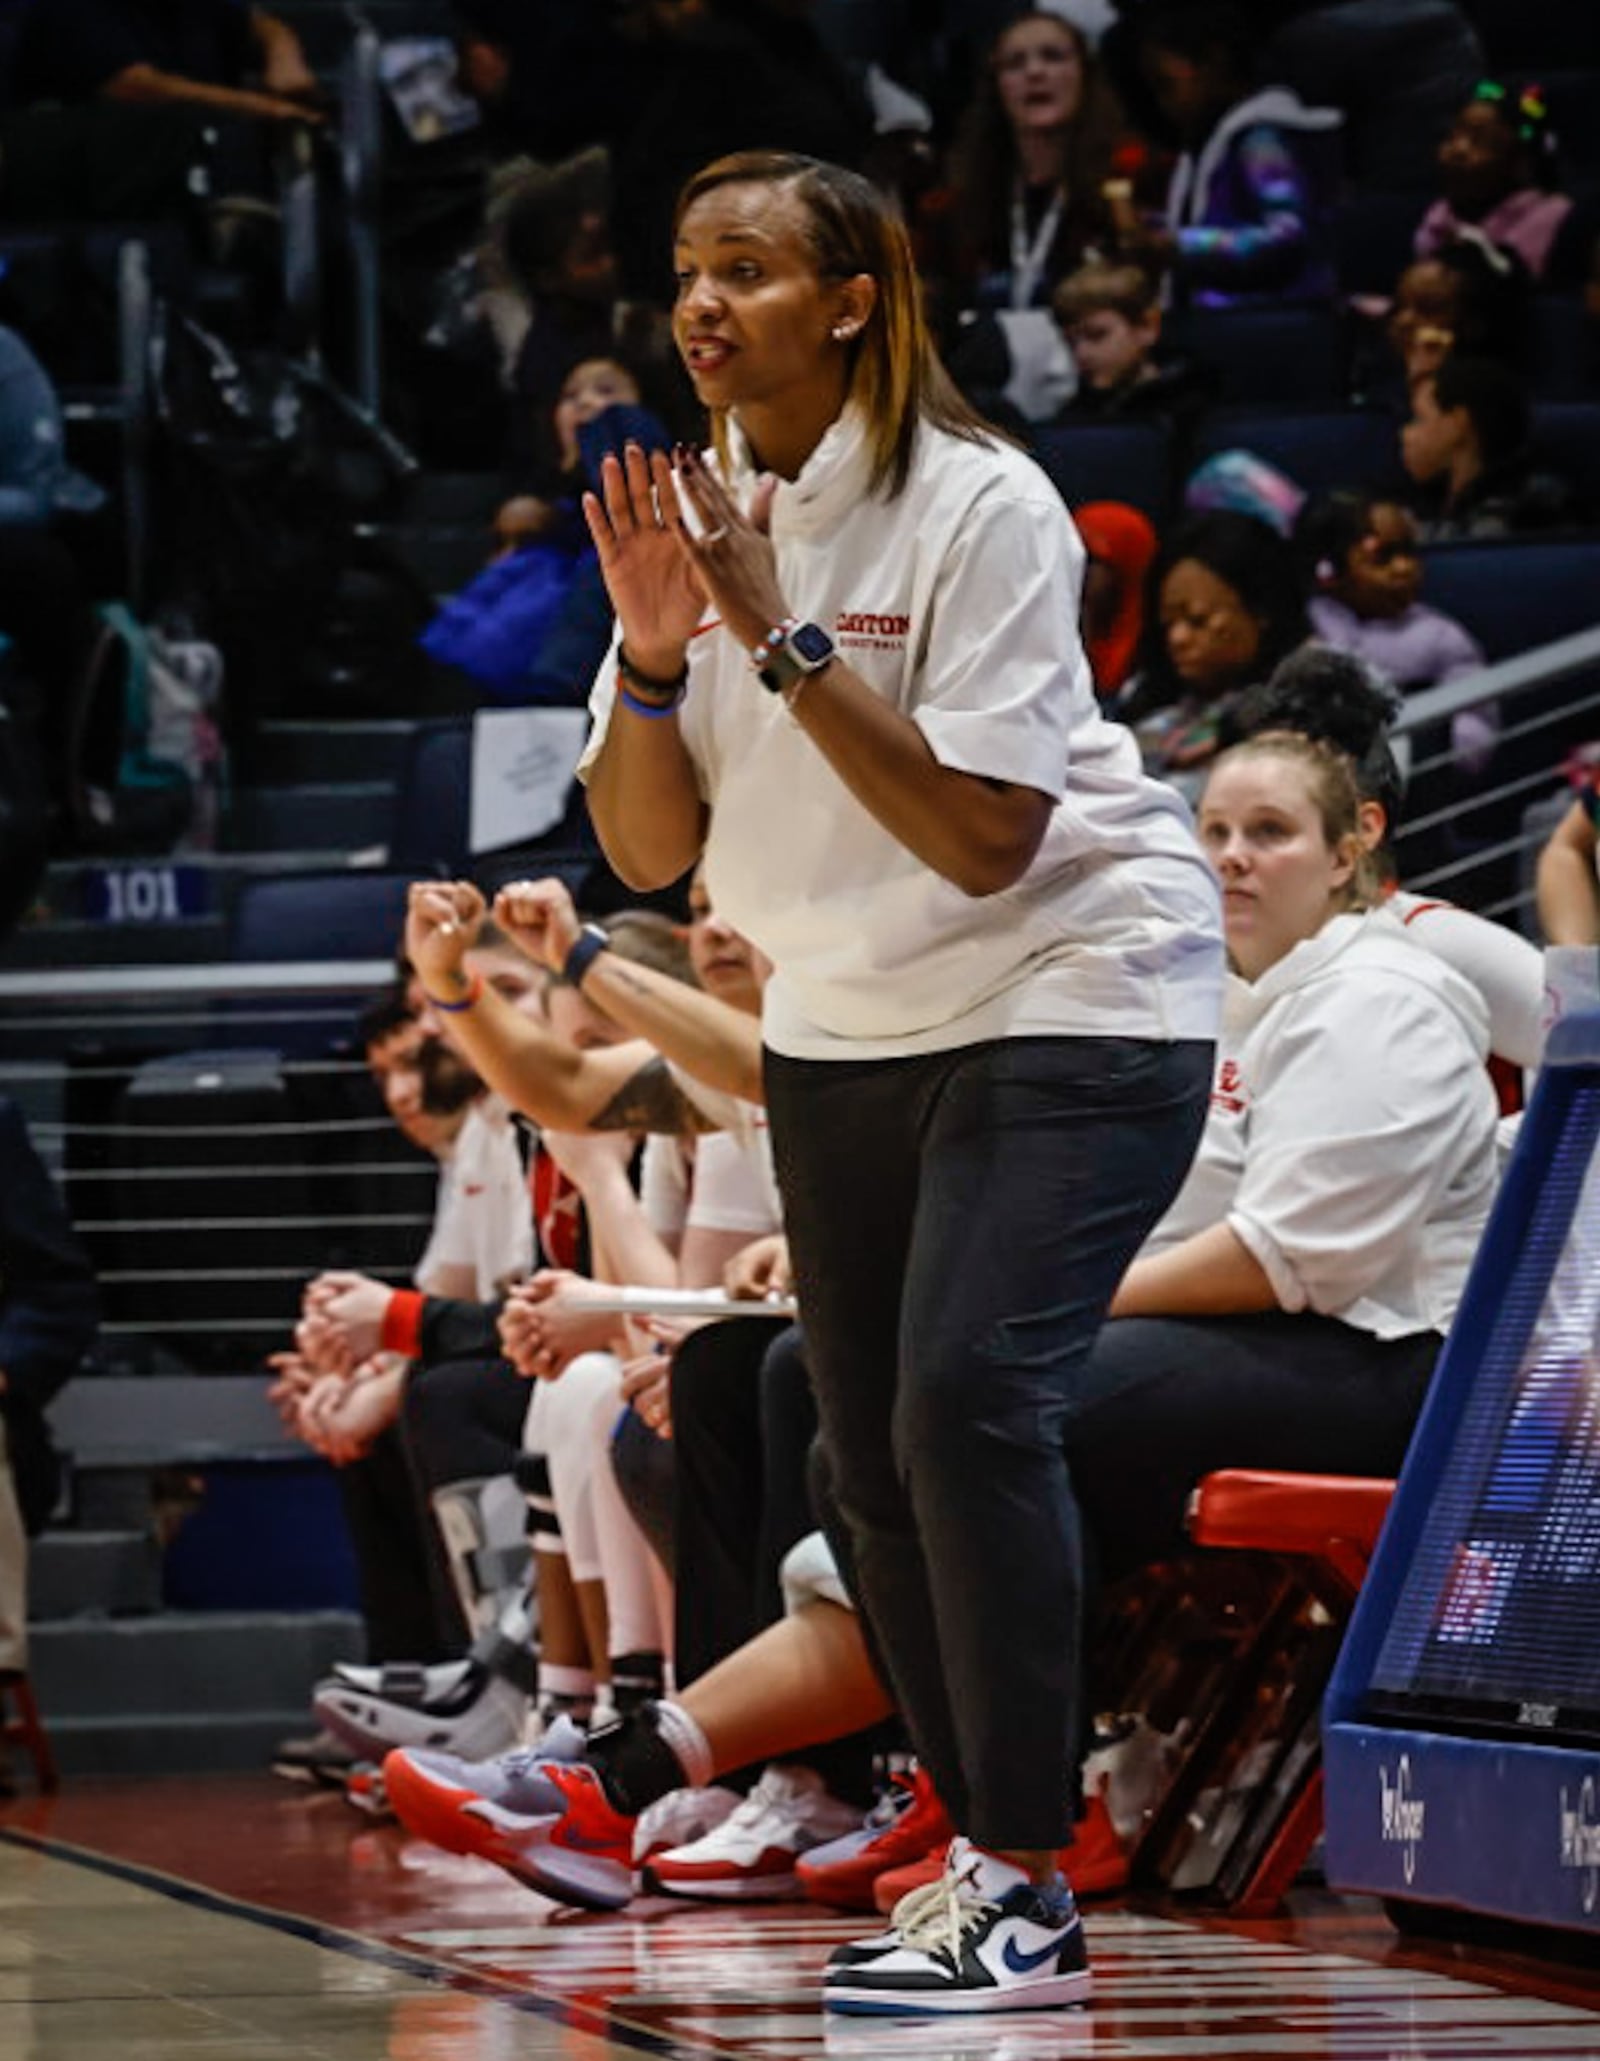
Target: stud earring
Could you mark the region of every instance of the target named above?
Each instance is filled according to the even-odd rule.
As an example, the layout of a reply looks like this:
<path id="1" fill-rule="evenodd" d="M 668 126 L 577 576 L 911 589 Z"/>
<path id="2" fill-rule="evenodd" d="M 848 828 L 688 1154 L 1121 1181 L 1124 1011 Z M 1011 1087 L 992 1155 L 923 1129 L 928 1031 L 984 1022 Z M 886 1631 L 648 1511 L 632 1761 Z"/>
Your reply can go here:
<path id="1" fill-rule="evenodd" d="M 836 341 L 846 341 L 851 339 L 856 332 L 853 326 L 844 322 L 834 325 L 831 334 Z"/>

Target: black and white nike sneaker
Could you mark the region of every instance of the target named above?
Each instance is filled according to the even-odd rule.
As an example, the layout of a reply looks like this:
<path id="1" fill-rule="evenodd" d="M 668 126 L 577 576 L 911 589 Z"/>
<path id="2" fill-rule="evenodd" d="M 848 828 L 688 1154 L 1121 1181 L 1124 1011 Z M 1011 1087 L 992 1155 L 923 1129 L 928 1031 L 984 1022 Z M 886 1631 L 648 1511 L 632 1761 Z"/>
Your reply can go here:
<path id="1" fill-rule="evenodd" d="M 893 1912 L 889 1930 L 869 1941 L 837 1950 L 825 1970 L 823 2002 L 827 2010 L 866 2015 L 911 2015 L 1055 2009 L 1087 2002 L 1092 1987 L 1081 1921 L 1070 1889 L 1063 1883 L 1035 1886 L 1022 1870 L 958 1837 L 952 1842 L 943 1876 L 904 1898 Z"/>

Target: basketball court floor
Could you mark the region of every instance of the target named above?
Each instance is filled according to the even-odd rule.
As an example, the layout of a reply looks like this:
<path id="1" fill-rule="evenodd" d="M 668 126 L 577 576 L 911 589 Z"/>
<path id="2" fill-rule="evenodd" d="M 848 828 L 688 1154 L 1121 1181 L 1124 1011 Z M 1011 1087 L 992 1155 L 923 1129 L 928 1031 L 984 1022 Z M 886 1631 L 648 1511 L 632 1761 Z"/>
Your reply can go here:
<path id="1" fill-rule="evenodd" d="M 1091 1906 L 1087 1919 L 1100 1992 L 1091 2010 L 946 2022 L 826 2020 L 816 2007 L 816 1974 L 830 1946 L 863 1931 L 863 1921 L 786 1904 L 722 1908 L 651 1898 L 614 1917 L 560 1911 L 477 1861 L 447 1857 L 392 1828 L 367 1826 L 334 1793 L 304 1792 L 266 1777 L 123 1784 L 80 1782 L 54 1800 L 25 1799 L 0 1810 L 0 2061 L 520 2061 L 521 2056 L 603 2061 L 647 2054 L 679 2061 L 1053 2061 L 1232 2061 L 1232 2057 L 1306 2057 L 1306 2061 L 1461 2061 L 1488 2056 L 1600 2058 L 1600 1963 L 1566 1966 L 1399 1941 L 1376 1906 L 1301 1891 L 1284 1919 L 1243 1924 L 1168 1905 Z"/>

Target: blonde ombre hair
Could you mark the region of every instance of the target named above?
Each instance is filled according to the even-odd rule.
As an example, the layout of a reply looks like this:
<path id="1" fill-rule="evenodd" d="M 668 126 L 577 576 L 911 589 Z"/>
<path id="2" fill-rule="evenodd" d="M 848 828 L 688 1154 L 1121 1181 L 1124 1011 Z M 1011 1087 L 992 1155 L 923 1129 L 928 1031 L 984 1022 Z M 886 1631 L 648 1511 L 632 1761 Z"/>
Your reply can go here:
<path id="1" fill-rule="evenodd" d="M 866 274 L 877 284 L 876 302 L 859 335 L 846 346 L 850 354 L 849 399 L 865 417 L 872 456 L 870 486 L 894 498 L 906 485 L 917 430 L 923 421 L 973 442 L 987 442 L 997 434 L 963 398 L 940 362 L 924 317 L 920 283 L 906 230 L 892 203 L 863 176 L 832 164 L 794 153 L 761 150 L 733 153 L 702 168 L 683 187 L 674 216 L 675 234 L 691 206 L 710 191 L 732 184 L 767 184 L 792 192 L 805 210 L 808 240 L 821 278 L 838 282 Z M 726 410 L 712 410 L 712 440 L 724 465 L 728 462 Z"/>
<path id="2" fill-rule="evenodd" d="M 1246 760 L 1276 758 L 1298 767 L 1305 776 L 1307 791 L 1318 813 L 1326 844 L 1332 852 L 1348 841 L 1356 860 L 1351 877 L 1334 895 L 1334 906 L 1339 912 L 1367 910 L 1383 899 L 1380 873 L 1360 834 L 1361 797 L 1349 755 L 1324 742 L 1290 730 L 1262 731 L 1221 753 L 1209 769 L 1208 780 L 1228 764 Z"/>

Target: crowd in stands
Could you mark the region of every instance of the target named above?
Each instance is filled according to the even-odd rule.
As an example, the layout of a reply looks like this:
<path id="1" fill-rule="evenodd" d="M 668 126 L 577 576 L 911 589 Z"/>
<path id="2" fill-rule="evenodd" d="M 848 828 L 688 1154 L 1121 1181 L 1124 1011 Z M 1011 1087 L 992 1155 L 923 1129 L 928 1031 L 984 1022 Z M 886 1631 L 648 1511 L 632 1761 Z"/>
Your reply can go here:
<path id="1" fill-rule="evenodd" d="M 1451 0 L 804 7 L 754 0 L 598 8 L 460 0 L 440 14 L 478 123 L 444 174 L 415 143 L 392 208 L 396 426 L 430 464 L 502 474 L 483 570 L 408 626 L 403 711 L 586 703 L 613 621 L 581 503 L 628 441 L 659 451 L 700 433 L 670 338 L 672 206 L 683 179 L 729 149 L 777 147 L 857 166 L 897 198 L 944 357 L 967 399 L 1039 460 L 1072 509 L 1085 553 L 1082 634 L 1098 704 L 1187 803 L 1221 892 L 1232 977 L 1209 1117 L 1189 1177 L 1121 1283 L 1070 1447 L 1103 1584 L 1181 1551 L 1187 1494 L 1212 1466 L 1396 1472 L 1492 1202 L 1502 1116 L 1541 1057 L 1544 971 L 1536 948 L 1507 926 L 1409 891 L 1395 856 L 1406 781 L 1389 729 L 1408 696 L 1481 670 L 1482 638 L 1428 598 L 1432 546 L 1590 535 L 1600 515 L 1600 120 L 1566 133 L 1509 39 Z M 283 1766 L 346 1781 L 353 1801 L 581 1905 L 619 1908 L 642 1866 L 665 1892 L 720 1898 L 795 1893 L 867 1908 L 925 1880 L 952 1827 L 927 1771 L 912 1765 L 852 1597 L 831 1488 L 811 1464 L 817 1427 L 766 1130 L 759 1024 L 767 963 L 717 912 L 698 874 L 676 918 L 626 909 L 595 929 L 560 882 L 417 882 L 392 987 L 364 1015 L 358 1041 L 394 1125 L 440 1165 L 436 1221 L 407 1288 L 341 1270 L 315 1278 L 275 1365 L 274 1402 L 295 1436 L 335 1465 L 360 1571 L 368 1654 L 315 1687 L 316 1735 L 284 1747 Z M 0 229 L 180 217 L 190 257 L 248 282 L 207 311 L 240 352 L 275 345 L 274 146 L 304 136 L 321 162 L 339 104 L 288 21 L 223 0 L 37 0 L 6 8 Z M 0 613 L 10 697 L 43 746 L 54 850 L 104 849 L 131 821 L 114 800 L 129 737 L 128 637 L 114 628 L 116 499 L 66 462 L 57 392 L 79 369 L 0 272 Z M 1537 879 L 1543 933 L 1555 945 L 1600 940 L 1596 778 L 1587 763 Z M 1122 1887 L 1139 1818 L 1085 1709 L 1079 1826 L 1061 1861 L 1080 1895 Z M 1374 433 L 1304 476 L 1231 427 L 1261 381 L 1276 416 L 1333 415 Z M 1445 750 L 1457 795 L 1492 786 L 1505 715 L 1484 700 L 1452 716 Z M 195 590 L 177 541 L 159 567 L 187 627 L 244 670 L 236 623 Z M 1155 452 L 1153 484 L 1125 499 L 1095 440 L 1125 433 Z M 724 1290 L 750 1312 L 711 1322 L 674 1301 Z M 258 709 L 229 709 L 223 731 L 246 765 Z M 1585 415 L 1570 447 L 1541 432 L 1550 404 Z M 580 1829 L 569 1846 L 525 1837 L 553 1817 Z M 0 1669 L 10 1610 L 0 1509 Z M 1064 1632 L 1056 1672 L 1082 1671 Z"/>

